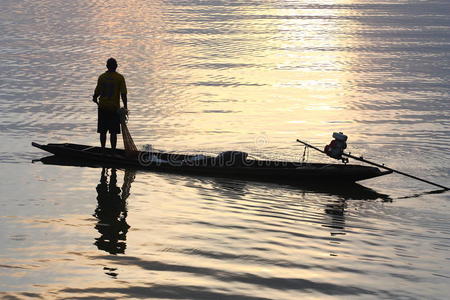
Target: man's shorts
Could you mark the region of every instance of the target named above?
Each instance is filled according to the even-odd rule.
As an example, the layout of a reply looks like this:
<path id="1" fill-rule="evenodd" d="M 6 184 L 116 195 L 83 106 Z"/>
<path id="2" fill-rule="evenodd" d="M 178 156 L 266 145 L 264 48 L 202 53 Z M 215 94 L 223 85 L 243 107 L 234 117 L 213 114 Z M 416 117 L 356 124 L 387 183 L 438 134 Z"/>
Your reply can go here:
<path id="1" fill-rule="evenodd" d="M 120 134 L 120 117 L 117 111 L 106 110 L 106 109 L 99 108 L 98 111 L 98 121 L 97 132 L 100 133 L 105 133 L 108 131 L 112 134 Z"/>

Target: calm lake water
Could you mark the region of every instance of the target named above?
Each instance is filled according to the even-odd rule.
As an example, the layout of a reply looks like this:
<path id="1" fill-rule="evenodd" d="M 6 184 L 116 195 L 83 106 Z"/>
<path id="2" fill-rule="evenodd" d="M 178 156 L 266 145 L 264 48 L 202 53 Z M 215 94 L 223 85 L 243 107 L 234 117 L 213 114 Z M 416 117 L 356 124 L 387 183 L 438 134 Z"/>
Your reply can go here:
<path id="1" fill-rule="evenodd" d="M 69 142 L 97 145 L 95 104 L 90 101 L 98 75 L 104 71 L 106 58 L 116 57 L 129 86 L 130 129 L 137 145 L 152 144 L 154 148 L 184 152 L 216 153 L 232 149 L 250 152 L 253 157 L 299 160 L 304 148 L 294 141 L 299 138 L 323 147 L 331 138 L 332 131 L 342 131 L 349 136 L 349 152 L 445 185 L 450 186 L 450 6 L 447 0 L 404 1 L 390 0 L 252 0 L 53 1 L 5 0 L 0 1 L 0 190 L 0 299 L 114 299 L 118 298 L 187 299 L 446 299 L 450 291 L 450 193 L 431 193 L 434 187 L 396 174 L 362 182 L 363 187 L 350 190 L 300 187 L 225 179 L 122 170 L 51 165 L 30 162 L 47 154 L 30 146 L 30 142 Z M 318 153 L 310 152 L 309 161 L 332 161 Z"/>

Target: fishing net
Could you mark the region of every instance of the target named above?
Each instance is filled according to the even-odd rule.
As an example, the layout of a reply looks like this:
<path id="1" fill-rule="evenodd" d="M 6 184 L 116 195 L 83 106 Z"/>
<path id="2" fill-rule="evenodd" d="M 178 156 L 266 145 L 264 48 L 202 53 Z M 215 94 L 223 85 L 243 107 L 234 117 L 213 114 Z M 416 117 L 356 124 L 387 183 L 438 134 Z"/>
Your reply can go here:
<path id="1" fill-rule="evenodd" d="M 133 182 L 135 178 L 136 172 L 128 169 L 125 169 L 124 178 L 122 188 L 122 193 L 121 195 L 122 201 L 126 201 L 130 194 L 131 185 Z"/>
<path id="2" fill-rule="evenodd" d="M 126 156 L 130 157 L 131 156 L 136 156 L 138 152 L 137 148 L 128 129 L 127 125 L 128 117 L 128 111 L 124 108 L 120 108 L 119 111 L 120 118 L 122 131 L 122 134 L 124 146 Z"/>

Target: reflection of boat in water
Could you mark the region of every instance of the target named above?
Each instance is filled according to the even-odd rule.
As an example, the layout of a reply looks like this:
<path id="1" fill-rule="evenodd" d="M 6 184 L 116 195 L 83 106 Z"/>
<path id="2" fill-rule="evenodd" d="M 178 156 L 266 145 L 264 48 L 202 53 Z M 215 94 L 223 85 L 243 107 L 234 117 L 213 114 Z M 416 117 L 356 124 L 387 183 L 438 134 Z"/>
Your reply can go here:
<path id="1" fill-rule="evenodd" d="M 132 156 L 127 156 L 124 150 L 118 150 L 114 153 L 110 153 L 110 148 L 103 152 L 100 147 L 74 144 L 51 144 L 43 145 L 31 143 L 36 147 L 61 157 L 96 163 L 104 163 L 111 164 L 115 167 L 131 167 L 146 170 L 168 172 L 191 175 L 201 175 L 234 178 L 245 180 L 255 180 L 260 181 L 283 182 L 314 182 L 323 184 L 338 183 L 349 183 L 381 176 L 392 173 L 391 171 L 382 171 L 375 167 L 347 164 L 306 163 L 247 159 L 247 153 L 232 151 L 224 152 L 215 157 L 211 156 L 181 154 L 162 152 L 151 152 L 141 151 Z"/>
<path id="2" fill-rule="evenodd" d="M 97 192 L 97 200 L 98 204 L 94 214 L 98 221 L 95 227 L 101 236 L 96 239 L 95 245 L 100 249 L 112 254 L 124 253 L 126 248 L 126 235 L 130 226 L 126 222 L 127 213 L 126 200 L 130 193 L 131 183 L 134 179 L 134 172 L 125 169 L 123 186 L 120 189 L 117 185 L 117 171 L 113 167 L 108 175 L 108 168 L 102 168 L 100 181 L 96 188 Z"/>
<path id="3" fill-rule="evenodd" d="M 333 195 L 345 200 L 373 200 L 380 199 L 384 201 L 391 201 L 390 197 L 387 195 L 378 193 L 372 189 L 363 186 L 356 183 L 350 183 L 335 185 L 330 185 L 307 182 L 297 183 L 293 183 L 279 182 L 282 186 L 289 189 L 293 189 L 297 192 L 308 193 L 317 193 Z M 225 192 L 234 193 L 239 192 L 240 194 L 245 193 L 245 185 L 258 185 L 263 183 L 256 181 L 249 182 L 237 179 L 232 179 L 220 177 L 198 176 L 189 176 L 194 180 L 207 181 L 211 182 L 219 189 Z M 72 166 L 102 168 L 115 168 L 111 163 L 85 160 L 63 158 L 56 156 L 49 156 L 39 159 L 42 163 L 50 165 Z M 264 183 L 265 188 L 268 185 L 274 185 L 274 188 L 281 186 L 277 183 Z M 137 169 L 128 167 L 124 170 L 131 172 L 136 172 Z"/>

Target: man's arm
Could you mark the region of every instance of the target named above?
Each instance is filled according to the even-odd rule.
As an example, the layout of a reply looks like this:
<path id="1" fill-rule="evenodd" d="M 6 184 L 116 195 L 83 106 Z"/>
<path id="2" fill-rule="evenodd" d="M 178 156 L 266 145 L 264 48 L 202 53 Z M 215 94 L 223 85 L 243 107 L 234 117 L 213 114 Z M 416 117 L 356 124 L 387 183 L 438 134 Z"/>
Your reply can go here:
<path id="1" fill-rule="evenodd" d="M 127 105 L 127 94 L 122 93 L 121 96 L 124 106 L 124 108 L 128 110 Z"/>
<path id="2" fill-rule="evenodd" d="M 122 79 L 120 89 L 121 96 L 124 106 L 124 108 L 128 110 L 127 105 L 127 89 L 124 77 L 122 77 Z"/>
<path id="3" fill-rule="evenodd" d="M 92 100 L 94 102 L 97 104 L 98 104 L 98 98 L 100 95 L 100 76 L 98 79 L 97 86 L 96 86 Z"/>
<path id="4" fill-rule="evenodd" d="M 98 100 L 99 94 L 98 94 L 94 92 L 94 94 L 92 100 L 94 102 L 97 104 L 98 104 Z"/>

